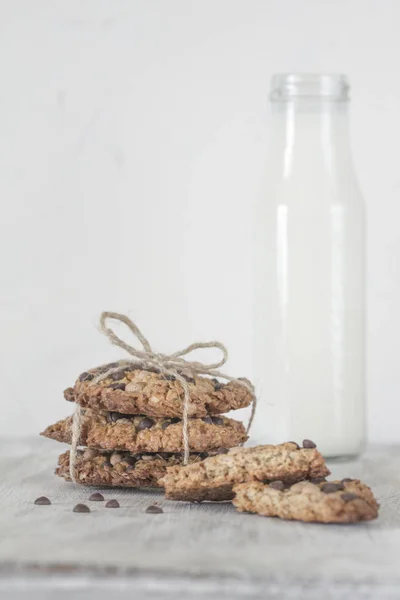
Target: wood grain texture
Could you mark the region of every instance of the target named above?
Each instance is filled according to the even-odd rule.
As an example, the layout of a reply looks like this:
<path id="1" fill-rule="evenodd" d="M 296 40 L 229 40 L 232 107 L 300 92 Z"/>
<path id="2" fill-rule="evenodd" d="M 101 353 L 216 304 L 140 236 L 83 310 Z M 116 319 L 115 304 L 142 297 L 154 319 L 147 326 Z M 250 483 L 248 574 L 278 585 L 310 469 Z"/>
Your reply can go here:
<path id="1" fill-rule="evenodd" d="M 400 598 L 400 447 L 384 447 L 371 449 L 358 461 L 330 465 L 333 478 L 358 477 L 371 486 L 382 506 L 378 521 L 365 524 L 333 526 L 287 522 L 245 514 L 238 514 L 230 503 L 199 505 L 166 501 L 161 492 L 102 489 L 105 499 L 118 498 L 121 509 L 106 509 L 103 503 L 88 503 L 87 499 L 93 489 L 67 483 L 53 475 L 57 457 L 64 447 L 47 440 L 27 440 L 0 442 L 0 593 L 7 592 L 7 598 L 46 598 L 57 592 L 59 598 L 102 598 L 130 598 L 133 591 L 145 593 L 147 599 L 185 596 L 190 599 L 207 597 L 222 598 L 348 598 Z M 76 514 L 71 511 L 77 502 L 87 502 L 92 510 L 91 514 Z M 164 515 L 145 514 L 146 507 L 155 501 L 164 508 Z M 43 494 L 52 500 L 52 506 L 35 506 L 34 499 Z"/>

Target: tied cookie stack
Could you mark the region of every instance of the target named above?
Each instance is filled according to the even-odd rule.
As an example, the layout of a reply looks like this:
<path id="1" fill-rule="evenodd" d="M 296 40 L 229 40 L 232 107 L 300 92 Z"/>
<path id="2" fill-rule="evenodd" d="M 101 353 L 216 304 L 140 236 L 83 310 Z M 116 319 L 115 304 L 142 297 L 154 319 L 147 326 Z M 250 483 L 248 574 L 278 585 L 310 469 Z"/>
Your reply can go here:
<path id="1" fill-rule="evenodd" d="M 228 378 L 215 370 L 226 361 L 226 351 L 221 344 L 197 344 L 170 357 L 153 353 L 147 341 L 137 328 L 127 317 L 113 313 L 102 313 L 101 328 L 113 343 L 125 349 L 135 358 L 131 361 L 119 361 L 88 370 L 80 375 L 73 388 L 69 388 L 64 392 L 65 400 L 76 403 L 77 411 L 74 415 L 47 427 L 42 436 L 73 445 L 71 449 L 60 456 L 56 474 L 68 480 L 87 485 L 100 486 L 137 487 L 142 486 L 161 487 L 159 480 L 166 474 L 167 467 L 184 463 L 191 464 L 202 461 L 208 456 L 223 453 L 228 449 L 241 444 L 247 439 L 246 429 L 241 422 L 221 415 L 226 412 L 248 406 L 253 400 L 252 386 L 248 381 Z M 223 348 L 224 356 L 220 362 L 212 365 L 186 362 L 181 356 L 197 348 L 210 347 Z M 118 338 L 112 330 L 105 327 L 108 318 L 122 320 L 143 343 L 144 352 L 134 349 Z M 228 383 L 222 383 L 217 377 L 229 379 Z"/>

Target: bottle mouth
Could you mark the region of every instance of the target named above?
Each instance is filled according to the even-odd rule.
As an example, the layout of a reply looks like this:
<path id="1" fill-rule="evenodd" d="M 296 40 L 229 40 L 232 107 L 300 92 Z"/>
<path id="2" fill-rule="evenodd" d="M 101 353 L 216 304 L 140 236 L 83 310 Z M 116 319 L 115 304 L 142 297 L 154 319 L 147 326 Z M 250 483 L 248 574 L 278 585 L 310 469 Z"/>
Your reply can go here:
<path id="1" fill-rule="evenodd" d="M 301 98 L 308 99 L 321 99 L 335 101 L 349 101 L 349 85 L 348 78 L 342 74 L 274 74 L 271 79 L 271 85 L 270 100 L 273 102 L 283 101 L 283 102 Z"/>

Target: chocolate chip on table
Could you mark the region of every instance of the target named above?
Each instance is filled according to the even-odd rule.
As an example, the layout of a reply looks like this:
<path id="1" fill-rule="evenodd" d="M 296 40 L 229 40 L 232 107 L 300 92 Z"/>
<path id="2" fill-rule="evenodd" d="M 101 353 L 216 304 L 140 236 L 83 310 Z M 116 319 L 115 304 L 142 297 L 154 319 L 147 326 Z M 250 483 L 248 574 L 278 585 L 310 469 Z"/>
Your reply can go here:
<path id="1" fill-rule="evenodd" d="M 144 430 L 150 428 L 154 425 L 154 421 L 151 419 L 147 417 L 145 417 L 138 423 L 137 428 L 139 431 Z"/>
<path id="2" fill-rule="evenodd" d="M 320 489 L 324 493 L 328 493 L 326 494 L 333 493 L 343 490 L 344 486 L 342 484 L 338 484 L 331 482 L 330 482 L 323 484 Z"/>
<path id="3" fill-rule="evenodd" d="M 208 416 L 207 417 L 203 417 L 202 420 L 205 423 L 209 424 L 213 424 L 212 418 Z"/>
<path id="4" fill-rule="evenodd" d="M 224 419 L 222 417 L 214 416 L 211 418 L 212 423 L 216 425 L 223 425 L 224 423 Z"/>
<path id="5" fill-rule="evenodd" d="M 282 491 L 285 489 L 285 486 L 283 482 L 279 480 L 275 481 L 273 481 L 268 484 L 270 488 L 272 488 L 277 490 Z"/>
<path id="6" fill-rule="evenodd" d="M 353 481 L 355 481 L 351 478 L 345 478 L 340 481 L 343 483 L 349 483 Z"/>
<path id="7" fill-rule="evenodd" d="M 318 477 L 310 480 L 311 483 L 316 484 L 324 483 L 326 482 L 326 478 L 322 477 Z"/>
<path id="8" fill-rule="evenodd" d="M 348 492 L 344 492 L 346 493 L 341 494 L 341 497 L 344 502 L 346 502 L 346 503 L 359 498 L 356 494 Z"/>
<path id="9" fill-rule="evenodd" d="M 79 377 L 79 381 L 81 382 L 85 381 L 89 381 L 95 378 L 93 373 L 83 372 Z"/>
<path id="10" fill-rule="evenodd" d="M 158 506 L 154 505 L 149 505 L 146 509 L 146 511 L 145 512 L 149 514 L 160 514 L 164 512 L 162 508 Z"/>
<path id="11" fill-rule="evenodd" d="M 304 448 L 308 449 L 312 449 L 317 447 L 315 443 L 313 441 L 306 439 L 304 439 L 302 443 L 303 447 Z"/>
<path id="12" fill-rule="evenodd" d="M 105 505 L 105 507 L 110 508 L 119 508 L 120 506 L 119 502 L 115 499 L 110 499 Z"/>
<path id="13" fill-rule="evenodd" d="M 114 390 L 120 390 L 124 391 L 125 390 L 126 384 L 124 383 L 116 383 L 112 384 L 108 387 Z"/>
<path id="14" fill-rule="evenodd" d="M 101 502 L 99 501 L 104 501 L 104 497 L 101 493 L 97 492 L 95 492 L 90 495 L 88 499 L 90 501 L 96 501 Z"/>
<path id="15" fill-rule="evenodd" d="M 80 503 L 79 503 L 73 508 L 73 512 L 78 513 L 89 513 L 91 512 L 89 507 L 87 505 Z"/>
<path id="16" fill-rule="evenodd" d="M 51 505 L 51 501 L 47 497 L 43 496 L 39 497 L 34 501 L 35 506 L 36 505 Z"/>

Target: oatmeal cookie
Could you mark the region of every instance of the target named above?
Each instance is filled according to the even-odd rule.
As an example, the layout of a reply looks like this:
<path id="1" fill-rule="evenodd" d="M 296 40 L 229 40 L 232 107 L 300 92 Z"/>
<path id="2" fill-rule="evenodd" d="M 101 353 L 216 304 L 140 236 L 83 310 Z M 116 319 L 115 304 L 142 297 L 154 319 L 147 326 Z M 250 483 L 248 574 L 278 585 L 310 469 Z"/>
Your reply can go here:
<path id="1" fill-rule="evenodd" d="M 183 460 L 183 453 L 171 454 L 166 453 L 146 454 L 133 454 L 125 452 L 110 452 L 90 448 L 78 451 L 75 470 L 76 479 L 80 484 L 94 486 L 131 487 L 161 487 L 159 481 L 166 473 L 167 466 L 181 464 Z M 68 451 L 59 456 L 58 464 L 55 473 L 67 481 L 71 481 L 69 469 L 70 465 L 70 452 Z M 208 456 L 208 453 L 190 454 L 189 463 L 199 462 Z"/>
<path id="2" fill-rule="evenodd" d="M 101 449 L 130 451 L 134 453 L 139 452 L 179 452 L 183 451 L 182 421 L 177 418 L 154 418 L 116 413 L 100 412 L 84 409 L 82 413 L 80 445 Z M 201 419 L 191 418 L 188 424 L 189 447 L 192 452 L 200 452 L 220 448 L 230 448 L 244 442 L 247 438 L 246 432 L 242 423 L 222 416 L 209 416 Z M 68 417 L 46 428 L 41 435 L 65 443 L 71 443 L 71 433 L 72 417 Z"/>
<path id="3" fill-rule="evenodd" d="M 300 448 L 296 443 L 288 442 L 277 446 L 269 445 L 264 445 L 246 448 L 233 448 L 226 454 L 208 458 L 199 464 L 184 466 L 174 466 L 167 469 L 167 473 L 161 482 L 165 489 L 167 498 L 177 500 L 201 501 L 206 500 L 228 500 L 234 498 L 232 488 L 234 484 L 249 481 L 281 480 L 292 483 L 307 478 L 324 477 L 330 473 L 326 466 L 323 458 L 316 448 Z"/>
<path id="4" fill-rule="evenodd" d="M 184 391 L 181 384 L 174 376 L 162 374 L 155 369 L 145 369 L 139 365 L 127 365 L 118 369 L 108 377 L 93 385 L 89 384 L 96 375 L 109 369 L 118 367 L 118 363 L 111 363 L 85 372 L 80 375 L 73 388 L 67 388 L 64 393 L 65 399 L 69 401 L 77 401 L 82 407 L 117 412 L 127 414 L 142 414 L 154 417 L 182 417 Z M 200 417 L 220 414 L 248 406 L 252 400 L 252 395 L 246 387 L 236 382 L 223 383 L 215 379 L 199 376 L 192 378 L 182 373 L 188 383 L 190 391 L 189 417 Z"/>
<path id="5" fill-rule="evenodd" d="M 370 488 L 358 480 L 344 479 L 340 481 L 315 483 L 308 481 L 302 481 L 288 487 L 281 480 L 268 484 L 254 481 L 235 485 L 233 489 L 235 496 L 232 502 L 238 510 L 256 513 L 260 515 L 307 522 L 332 523 L 348 523 L 375 519 L 378 515 L 379 506 L 374 497 Z"/>

